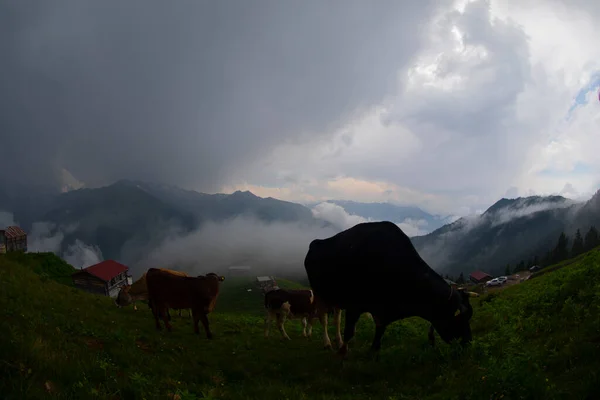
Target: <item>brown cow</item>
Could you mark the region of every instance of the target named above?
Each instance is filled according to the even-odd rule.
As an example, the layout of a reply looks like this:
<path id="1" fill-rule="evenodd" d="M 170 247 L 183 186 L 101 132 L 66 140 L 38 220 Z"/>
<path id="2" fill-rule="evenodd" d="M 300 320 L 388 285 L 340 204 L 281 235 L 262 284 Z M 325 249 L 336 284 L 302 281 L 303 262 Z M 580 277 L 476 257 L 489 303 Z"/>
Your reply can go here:
<path id="1" fill-rule="evenodd" d="M 291 340 L 284 328 L 284 324 L 287 318 L 291 319 L 300 318 L 302 324 L 304 337 L 310 337 L 312 333 L 312 320 L 318 317 L 323 328 L 323 337 L 325 348 L 331 348 L 331 342 L 328 335 L 327 322 L 327 315 L 329 311 L 333 311 L 336 324 L 336 340 L 339 347 L 342 343 L 341 334 L 341 310 L 337 308 L 318 307 L 321 303 L 315 297 L 312 291 L 304 289 L 296 290 L 277 289 L 269 291 L 265 295 L 265 303 L 266 312 L 264 332 L 265 337 L 268 337 L 272 318 L 276 319 L 278 328 L 284 339 Z"/>
<path id="2" fill-rule="evenodd" d="M 148 293 L 146 285 L 146 272 L 141 277 L 130 285 L 124 285 L 119 291 L 114 303 L 120 308 L 133 304 L 133 309 L 137 311 L 136 301 L 148 301 Z M 160 269 L 177 276 L 190 276 L 184 272 L 167 269 Z M 181 308 L 177 311 L 181 318 Z M 188 310 L 188 314 L 191 318 L 191 310 Z"/>
<path id="3" fill-rule="evenodd" d="M 225 278 L 214 273 L 210 273 L 204 276 L 190 277 L 176 276 L 160 269 L 150 268 L 146 275 L 146 282 L 148 290 L 148 296 L 156 323 L 156 327 L 159 331 L 162 327 L 159 320 L 161 316 L 168 331 L 172 330 L 167 317 L 167 308 L 179 309 L 190 308 L 192 312 L 195 333 L 199 334 L 198 322 L 202 321 L 208 340 L 212 338 L 207 315 L 214 309 L 219 292 L 220 284 Z"/>

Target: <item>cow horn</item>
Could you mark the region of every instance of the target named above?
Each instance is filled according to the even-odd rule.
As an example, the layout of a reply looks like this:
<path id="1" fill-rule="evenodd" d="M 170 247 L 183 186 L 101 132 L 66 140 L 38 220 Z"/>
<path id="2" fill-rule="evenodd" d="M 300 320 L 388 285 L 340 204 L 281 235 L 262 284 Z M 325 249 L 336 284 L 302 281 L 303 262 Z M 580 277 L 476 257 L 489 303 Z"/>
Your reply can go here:
<path id="1" fill-rule="evenodd" d="M 225 277 L 224 276 L 220 276 L 219 279 L 220 281 L 224 281 L 225 279 Z"/>
<path id="2" fill-rule="evenodd" d="M 475 292 L 467 291 L 464 292 L 470 296 L 468 297 L 479 297 L 479 294 Z"/>

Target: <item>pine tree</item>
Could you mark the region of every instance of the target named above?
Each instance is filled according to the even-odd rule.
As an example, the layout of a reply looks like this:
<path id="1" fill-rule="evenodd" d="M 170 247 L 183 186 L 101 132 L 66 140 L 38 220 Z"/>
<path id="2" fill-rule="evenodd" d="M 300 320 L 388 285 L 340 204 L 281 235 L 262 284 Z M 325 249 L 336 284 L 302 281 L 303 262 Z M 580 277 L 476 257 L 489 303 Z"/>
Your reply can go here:
<path id="1" fill-rule="evenodd" d="M 539 260 L 537 254 L 535 257 L 534 255 L 533 262 L 533 266 L 537 266 L 539 264 Z"/>
<path id="2" fill-rule="evenodd" d="M 463 272 L 461 272 L 456 282 L 458 284 L 464 284 L 465 282 L 465 281 L 464 277 Z"/>
<path id="3" fill-rule="evenodd" d="M 505 270 L 504 275 L 506 276 L 511 275 L 511 273 L 510 264 L 507 264 Z"/>
<path id="4" fill-rule="evenodd" d="M 573 242 L 571 250 L 571 257 L 575 257 L 583 253 L 584 249 L 584 242 L 579 229 L 577 229 Z"/>
<path id="5" fill-rule="evenodd" d="M 556 247 L 554 248 L 552 260 L 554 264 L 564 260 L 568 258 L 568 239 L 567 235 L 563 232 L 560 233 Z"/>
<path id="6" fill-rule="evenodd" d="M 598 232 L 594 226 L 591 226 L 589 231 L 586 233 L 584 241 L 584 251 L 588 251 L 594 248 L 600 244 L 600 242 Z"/>

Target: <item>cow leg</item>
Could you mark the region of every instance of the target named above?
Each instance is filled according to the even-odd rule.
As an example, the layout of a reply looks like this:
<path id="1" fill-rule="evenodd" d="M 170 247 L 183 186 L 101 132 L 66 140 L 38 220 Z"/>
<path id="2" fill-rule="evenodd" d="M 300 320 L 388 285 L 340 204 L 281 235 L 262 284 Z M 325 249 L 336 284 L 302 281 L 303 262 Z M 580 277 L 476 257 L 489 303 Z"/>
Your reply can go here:
<path id="1" fill-rule="evenodd" d="M 155 319 L 156 329 L 160 331 L 162 328 L 159 317 L 160 317 L 160 313 L 158 309 L 158 307 L 152 307 L 150 303 L 150 307 L 152 311 L 153 315 Z"/>
<path id="2" fill-rule="evenodd" d="M 137 311 L 137 307 L 135 303 L 135 300 L 133 303 L 133 310 L 136 311 Z"/>
<path id="3" fill-rule="evenodd" d="M 168 309 L 169 308 L 165 306 L 162 310 L 163 320 L 168 331 L 170 332 L 172 331 L 172 327 L 170 323 L 169 322 L 171 318 Z"/>
<path id="4" fill-rule="evenodd" d="M 342 339 L 341 330 L 341 312 L 342 312 L 341 308 L 335 308 L 334 315 L 334 320 L 336 328 L 336 342 L 338 349 L 341 348 L 344 342 Z"/>
<path id="5" fill-rule="evenodd" d="M 198 327 L 201 317 L 201 310 L 193 309 L 192 308 L 193 324 L 194 328 L 194 332 L 197 334 L 199 334 L 199 325 Z"/>
<path id="6" fill-rule="evenodd" d="M 208 318 L 206 313 L 201 312 L 199 316 L 202 323 L 204 327 L 206 335 L 208 339 L 212 339 L 212 334 L 210 330 Z"/>
<path id="7" fill-rule="evenodd" d="M 340 348 L 338 352 L 339 355 L 345 358 L 348 352 L 348 345 L 350 340 L 354 337 L 356 329 L 356 324 L 360 316 L 361 312 L 356 310 L 346 309 L 346 315 L 344 331 L 344 343 Z"/>
<path id="8" fill-rule="evenodd" d="M 284 339 L 291 340 L 291 338 L 290 338 L 285 330 L 284 325 L 286 318 L 287 315 L 282 312 L 281 312 L 277 314 L 277 324 L 278 328 L 282 335 Z"/>
<path id="9" fill-rule="evenodd" d="M 312 318 L 308 318 L 307 323 L 308 327 L 307 336 L 308 337 L 310 338 L 312 334 Z"/>
<path id="10" fill-rule="evenodd" d="M 331 343 L 330 339 L 328 335 L 328 316 L 327 312 L 321 311 L 319 311 L 319 320 L 322 326 L 323 332 L 324 349 L 331 349 Z"/>
<path id="11" fill-rule="evenodd" d="M 178 311 L 178 316 L 181 317 L 182 315 L 182 311 L 180 308 Z"/>
<path id="12" fill-rule="evenodd" d="M 271 322 L 273 318 L 273 313 L 272 311 L 267 309 L 265 318 L 264 329 L 264 334 L 265 338 L 269 336 L 269 332 L 271 324 Z"/>
<path id="13" fill-rule="evenodd" d="M 374 320 L 376 325 L 375 335 L 371 347 L 371 351 L 375 353 L 375 359 L 379 361 L 379 351 L 381 347 L 381 341 L 386 329 L 388 325 L 388 321 L 382 321 L 381 318 L 374 316 Z"/>
<path id="14" fill-rule="evenodd" d="M 304 316 L 301 320 L 302 328 L 303 326 L 303 331 L 302 333 L 303 337 L 307 337 L 307 318 L 305 317 Z"/>
<path id="15" fill-rule="evenodd" d="M 432 347 L 435 347 L 435 341 L 434 326 L 432 325 L 430 325 L 428 336 L 429 342 Z"/>

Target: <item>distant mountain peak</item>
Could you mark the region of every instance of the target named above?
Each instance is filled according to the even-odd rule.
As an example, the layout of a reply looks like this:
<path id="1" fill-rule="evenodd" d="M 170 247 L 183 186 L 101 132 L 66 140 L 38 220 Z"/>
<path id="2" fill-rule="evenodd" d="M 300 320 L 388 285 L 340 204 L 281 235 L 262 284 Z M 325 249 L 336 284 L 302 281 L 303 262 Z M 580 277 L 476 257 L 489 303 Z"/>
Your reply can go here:
<path id="1" fill-rule="evenodd" d="M 562 196 L 557 195 L 545 196 L 534 195 L 536 196 L 520 197 L 512 199 L 504 198 L 500 199 L 486 210 L 482 215 L 488 215 L 496 213 L 501 210 L 514 209 L 518 209 L 537 205 L 554 203 L 555 205 L 563 204 L 567 205 L 572 203 L 572 201 Z"/>
<path id="2" fill-rule="evenodd" d="M 240 198 L 259 198 L 259 196 L 257 196 L 251 192 L 246 190 L 246 191 L 237 190 L 230 195 L 232 196 Z"/>

